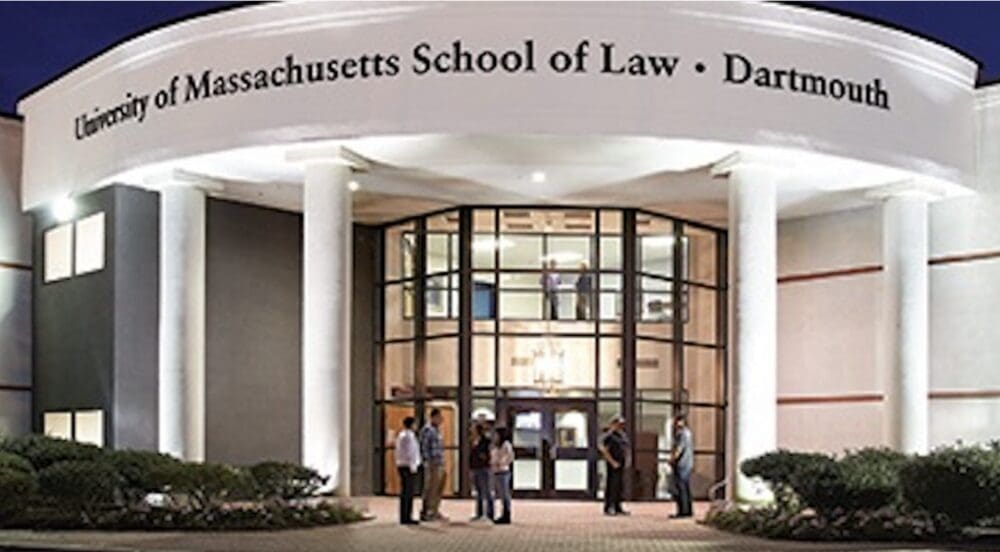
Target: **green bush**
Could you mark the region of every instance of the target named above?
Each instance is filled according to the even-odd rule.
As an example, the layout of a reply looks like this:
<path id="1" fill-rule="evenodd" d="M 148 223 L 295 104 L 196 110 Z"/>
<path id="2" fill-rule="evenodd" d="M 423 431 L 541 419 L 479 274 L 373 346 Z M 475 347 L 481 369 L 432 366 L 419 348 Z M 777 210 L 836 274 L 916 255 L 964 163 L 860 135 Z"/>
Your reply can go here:
<path id="1" fill-rule="evenodd" d="M 0 441 L 0 452 L 4 452 L 18 456 L 26 460 L 37 470 L 42 470 L 56 463 L 67 461 L 96 461 L 102 456 L 103 450 L 96 446 L 38 435 L 30 435 L 14 438 L 5 438 Z"/>
<path id="2" fill-rule="evenodd" d="M 0 466 L 0 518 L 6 518 L 24 508 L 28 501 L 38 492 L 38 484 L 34 471 L 13 469 L 9 467 Z"/>
<path id="3" fill-rule="evenodd" d="M 900 480 L 903 499 L 913 507 L 946 517 L 950 522 L 959 527 L 968 525 L 979 520 L 1000 515 L 1000 452 L 986 448 L 966 447 L 962 448 L 946 448 L 935 451 L 928 455 L 915 458 L 900 469 Z"/>
<path id="4" fill-rule="evenodd" d="M 900 496 L 900 484 L 899 475 L 902 468 L 910 460 L 907 455 L 884 448 L 867 448 L 849 453 L 838 462 L 845 489 L 843 507 L 850 510 L 874 510 L 898 504 Z"/>
<path id="5" fill-rule="evenodd" d="M 69 507 L 88 509 L 109 506 L 117 501 L 119 491 L 123 483 L 121 476 L 109 462 L 89 460 L 72 460 L 53 464 L 39 471 L 38 476 L 40 493 L 44 498 L 56 501 Z"/>
<path id="6" fill-rule="evenodd" d="M 152 471 L 151 477 L 156 480 L 167 482 L 165 491 L 173 495 L 179 494 L 185 496 L 195 508 L 205 508 L 228 501 L 253 499 L 256 493 L 255 482 L 250 474 L 237 468 L 221 464 L 176 462 L 157 465 Z"/>
<path id="7" fill-rule="evenodd" d="M 322 488 L 328 478 L 320 476 L 315 470 L 295 464 L 271 461 L 273 462 L 263 462 L 250 467 L 249 472 L 255 481 L 257 495 L 264 498 L 278 498 L 286 500 L 303 498 L 315 495 L 318 490 Z"/>
<path id="8" fill-rule="evenodd" d="M 149 451 L 127 450 L 108 451 L 106 459 L 122 477 L 123 492 L 127 499 L 134 501 L 141 499 L 150 493 L 161 492 L 171 484 L 170 478 L 181 468 L 183 463 L 174 457 L 165 454 Z"/>
<path id="9" fill-rule="evenodd" d="M 34 469 L 31 464 L 23 457 L 7 452 L 0 452 L 0 469 L 7 469 L 19 472 L 28 473 L 34 473 Z"/>
<path id="10" fill-rule="evenodd" d="M 776 451 L 743 461 L 740 467 L 742 472 L 749 477 L 758 477 L 767 482 L 774 488 L 785 486 L 790 487 L 798 472 L 818 464 L 826 464 L 833 461 L 828 455 L 816 453 L 806 453 L 794 452 L 781 449 Z"/>

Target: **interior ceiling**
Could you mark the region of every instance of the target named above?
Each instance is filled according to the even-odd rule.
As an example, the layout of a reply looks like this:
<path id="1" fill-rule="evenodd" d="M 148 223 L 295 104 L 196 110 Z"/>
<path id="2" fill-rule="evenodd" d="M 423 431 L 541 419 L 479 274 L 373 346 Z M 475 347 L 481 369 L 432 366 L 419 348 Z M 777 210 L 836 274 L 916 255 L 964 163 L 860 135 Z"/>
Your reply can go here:
<path id="1" fill-rule="evenodd" d="M 728 189 L 726 178 L 713 177 L 709 167 L 735 152 L 731 146 L 702 142 L 641 137 L 589 136 L 486 136 L 422 135 L 416 136 L 361 138 L 329 144 L 341 145 L 369 162 L 366 170 L 355 175 L 360 188 L 354 194 L 354 215 L 359 222 L 378 223 L 457 205 L 567 205 L 640 207 L 721 226 L 726 224 Z M 276 145 L 223 152 L 170 162 L 170 167 L 214 179 L 213 196 L 300 212 L 304 172 L 301 164 L 288 161 L 288 152 L 296 147 Z M 779 217 L 788 218 L 869 205 L 865 191 L 899 176 L 888 170 L 840 160 L 827 167 L 810 159 L 807 172 L 785 179 L 779 187 Z M 164 170 L 163 164 L 130 172 L 120 180 L 129 183 L 141 183 L 148 172 Z M 532 181 L 535 172 L 545 173 L 545 182 Z"/>

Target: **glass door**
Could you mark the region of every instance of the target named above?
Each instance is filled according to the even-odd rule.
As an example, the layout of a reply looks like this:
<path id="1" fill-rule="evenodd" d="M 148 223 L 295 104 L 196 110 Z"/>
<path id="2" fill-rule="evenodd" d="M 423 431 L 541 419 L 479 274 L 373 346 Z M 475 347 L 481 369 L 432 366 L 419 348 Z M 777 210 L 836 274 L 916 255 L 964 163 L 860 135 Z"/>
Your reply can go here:
<path id="1" fill-rule="evenodd" d="M 558 400 L 540 399 L 503 401 L 500 406 L 502 417 L 510 428 L 515 454 L 513 470 L 513 489 L 515 497 L 532 498 L 592 498 L 596 496 L 596 451 L 593 446 L 596 438 L 595 416 L 596 410 L 593 402 L 584 400 Z"/>

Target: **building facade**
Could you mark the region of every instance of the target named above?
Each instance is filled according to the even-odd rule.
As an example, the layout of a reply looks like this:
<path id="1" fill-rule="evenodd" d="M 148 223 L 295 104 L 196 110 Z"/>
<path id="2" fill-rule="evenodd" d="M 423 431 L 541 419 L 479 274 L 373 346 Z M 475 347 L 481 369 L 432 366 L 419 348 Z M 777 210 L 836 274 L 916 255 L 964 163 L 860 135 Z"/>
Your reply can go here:
<path id="1" fill-rule="evenodd" d="M 348 2 L 246 6 L 161 28 L 119 44 L 20 100 L 18 117 L 0 122 L 0 178 L 4 184 L 3 305 L 0 431 L 34 431 L 115 447 L 161 450 L 190 460 L 247 463 L 269 458 L 301 462 L 321 470 L 343 494 L 393 493 L 392 441 L 402 417 L 442 409 L 450 493 L 468 495 L 467 451 L 471 421 L 484 416 L 513 429 L 516 451 L 514 487 L 519 496 L 593 498 L 602 492 L 596 442 L 608 418 L 624 414 L 633 446 L 628 491 L 633 500 L 669 497 L 671 421 L 685 413 L 695 433 L 695 492 L 755 500 L 768 491 L 735 471 L 739 461 L 779 447 L 827 451 L 878 444 L 916 453 L 941 444 L 995 440 L 1000 404 L 992 330 L 1000 289 L 991 271 L 1000 265 L 1000 96 L 995 85 L 975 88 L 976 63 L 949 48 L 893 29 L 800 7 L 757 3 L 359 4 Z"/>

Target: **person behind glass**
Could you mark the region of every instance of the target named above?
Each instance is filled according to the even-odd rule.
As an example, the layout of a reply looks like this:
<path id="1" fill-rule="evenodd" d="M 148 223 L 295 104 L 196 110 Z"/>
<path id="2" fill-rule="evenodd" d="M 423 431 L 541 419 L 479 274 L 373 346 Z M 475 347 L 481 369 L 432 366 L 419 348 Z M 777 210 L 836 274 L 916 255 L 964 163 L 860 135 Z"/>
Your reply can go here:
<path id="1" fill-rule="evenodd" d="M 412 509 L 414 496 L 421 459 L 420 447 L 413 429 L 415 424 L 415 418 L 410 416 L 403 419 L 403 426 L 396 436 L 394 451 L 395 460 L 401 483 L 400 504 L 400 523 L 404 525 L 419 524 L 419 521 L 412 518 Z"/>
<path id="2" fill-rule="evenodd" d="M 690 480 L 694 465 L 694 449 L 692 432 L 687 425 L 686 415 L 680 414 L 674 420 L 673 450 L 671 456 L 671 462 L 676 490 L 677 513 L 672 517 L 680 518 L 691 517 L 693 513 L 690 486 Z"/>
<path id="3" fill-rule="evenodd" d="M 502 427 L 495 429 L 493 442 L 490 452 L 490 465 L 495 486 L 496 496 L 502 501 L 502 515 L 494 520 L 496 524 L 510 524 L 511 520 L 511 466 L 514 460 L 514 452 L 507 428 Z"/>
<path id="4" fill-rule="evenodd" d="M 589 267 L 586 261 L 580 263 L 580 269 L 581 273 L 575 284 L 576 294 L 576 320 L 586 320 L 589 318 L 590 306 L 590 302 L 593 285 L 593 276 L 588 270 Z"/>
<path id="5" fill-rule="evenodd" d="M 611 421 L 608 429 L 602 436 L 598 444 L 598 450 L 606 462 L 606 478 L 604 504 L 604 515 L 630 515 L 622 508 L 624 472 L 627 462 L 629 443 L 625 430 L 625 419 L 621 416 L 615 416 Z"/>
<path id="6" fill-rule="evenodd" d="M 559 298 L 558 295 L 558 288 L 561 283 L 561 279 L 557 271 L 557 262 L 553 259 L 546 264 L 543 262 L 543 271 L 541 277 L 541 281 L 543 292 L 545 319 L 552 320 L 557 320 L 559 316 L 558 311 Z"/>
<path id="7" fill-rule="evenodd" d="M 471 442 L 470 459 L 470 465 L 476 496 L 475 514 L 471 521 L 478 521 L 484 519 L 492 520 L 494 516 L 493 499 L 491 485 L 490 456 L 490 440 L 484 423 L 478 421 L 473 427 L 473 434 Z"/>
<path id="8" fill-rule="evenodd" d="M 440 505 L 445 486 L 444 446 L 440 428 L 443 418 L 440 409 L 434 407 L 431 411 L 429 423 L 422 428 L 420 434 L 420 448 L 424 469 L 423 493 L 421 521 L 447 521 L 447 518 L 440 513 Z"/>

